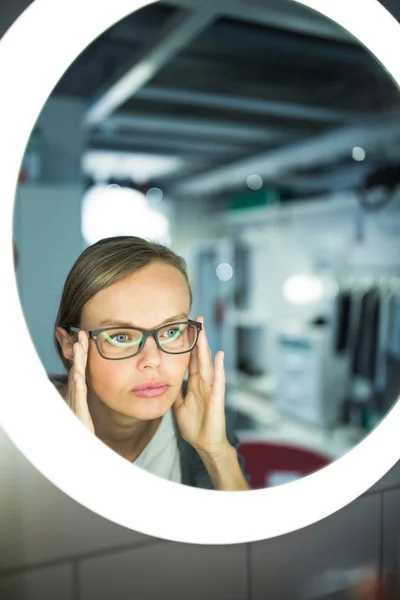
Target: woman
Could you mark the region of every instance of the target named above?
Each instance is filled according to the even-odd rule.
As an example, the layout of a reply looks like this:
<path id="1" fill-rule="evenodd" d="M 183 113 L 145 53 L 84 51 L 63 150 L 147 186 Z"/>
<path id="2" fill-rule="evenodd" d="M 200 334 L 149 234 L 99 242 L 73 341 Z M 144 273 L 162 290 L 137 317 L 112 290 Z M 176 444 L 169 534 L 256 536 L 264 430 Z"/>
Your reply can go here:
<path id="1" fill-rule="evenodd" d="M 226 425 L 224 404 L 225 378 L 222 352 L 218 352 L 213 363 L 207 340 L 203 317 L 189 320 L 192 297 L 184 260 L 165 247 L 136 237 L 123 236 L 105 239 L 86 249 L 73 265 L 65 283 L 55 327 L 57 349 L 68 372 L 68 383 L 59 391 L 76 415 L 92 433 L 124 458 L 153 473 L 171 480 L 198 487 L 222 490 L 248 490 L 249 486 L 243 471 L 243 462 L 237 455 L 237 439 Z M 186 392 L 182 393 L 183 379 L 189 371 Z"/>

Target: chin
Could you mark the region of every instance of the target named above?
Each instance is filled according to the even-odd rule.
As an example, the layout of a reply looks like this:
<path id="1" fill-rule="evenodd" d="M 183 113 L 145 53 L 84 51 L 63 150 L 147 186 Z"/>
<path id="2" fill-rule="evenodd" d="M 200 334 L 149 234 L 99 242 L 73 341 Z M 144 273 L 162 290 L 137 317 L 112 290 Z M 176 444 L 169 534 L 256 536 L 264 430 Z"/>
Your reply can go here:
<path id="1" fill-rule="evenodd" d="M 171 393 L 167 393 L 162 396 L 154 398 L 144 398 L 136 397 L 133 393 L 127 406 L 128 413 L 124 413 L 138 420 L 153 420 L 164 416 L 172 406 L 174 402 L 174 398 Z"/>

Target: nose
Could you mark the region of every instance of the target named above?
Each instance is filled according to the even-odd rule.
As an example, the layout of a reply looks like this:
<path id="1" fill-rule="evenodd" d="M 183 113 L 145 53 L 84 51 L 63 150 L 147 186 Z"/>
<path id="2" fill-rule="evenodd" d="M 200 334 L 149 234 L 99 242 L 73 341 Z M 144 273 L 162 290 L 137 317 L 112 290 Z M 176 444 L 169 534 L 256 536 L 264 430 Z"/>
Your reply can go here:
<path id="1" fill-rule="evenodd" d="M 161 363 L 161 352 L 158 347 L 154 338 L 150 337 L 146 339 L 144 346 L 140 352 L 137 357 L 137 368 L 140 370 L 151 368 L 158 368 Z"/>

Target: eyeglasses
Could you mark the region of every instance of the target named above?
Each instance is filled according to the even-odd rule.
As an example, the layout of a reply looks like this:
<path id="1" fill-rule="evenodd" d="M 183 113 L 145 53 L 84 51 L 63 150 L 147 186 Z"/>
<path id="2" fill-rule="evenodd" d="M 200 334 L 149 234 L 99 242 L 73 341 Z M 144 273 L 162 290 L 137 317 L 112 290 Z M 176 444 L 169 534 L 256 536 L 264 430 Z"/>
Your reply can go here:
<path id="1" fill-rule="evenodd" d="M 191 352 L 196 345 L 199 333 L 203 327 L 200 322 L 188 320 L 190 321 L 171 323 L 152 330 L 148 330 L 128 327 L 112 327 L 87 331 L 90 339 L 94 340 L 99 353 L 104 359 L 111 360 L 124 360 L 135 356 L 140 353 L 144 346 L 147 338 L 152 337 L 161 351 L 168 354 L 181 354 Z M 68 331 L 78 334 L 81 329 L 74 327 L 67 327 Z"/>

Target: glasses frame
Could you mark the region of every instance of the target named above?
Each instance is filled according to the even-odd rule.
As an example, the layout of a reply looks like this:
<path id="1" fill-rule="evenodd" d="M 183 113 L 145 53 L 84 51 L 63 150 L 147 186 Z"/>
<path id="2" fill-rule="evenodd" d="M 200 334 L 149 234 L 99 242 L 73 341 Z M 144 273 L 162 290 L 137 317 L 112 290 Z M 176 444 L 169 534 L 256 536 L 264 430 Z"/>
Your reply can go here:
<path id="1" fill-rule="evenodd" d="M 185 321 L 172 322 L 151 330 L 137 327 L 127 327 L 123 326 L 123 329 L 140 331 L 142 335 L 142 339 L 136 352 L 129 356 L 118 358 L 114 358 L 106 357 L 101 351 L 98 338 L 101 333 L 106 331 L 110 331 L 120 328 L 117 326 L 91 330 L 85 330 L 81 328 L 73 327 L 66 327 L 65 329 L 69 332 L 78 334 L 81 331 L 86 331 L 90 339 L 92 339 L 95 343 L 100 356 L 106 360 L 126 360 L 138 355 L 143 349 L 148 338 L 151 337 L 155 340 L 158 348 L 163 352 L 170 355 L 175 355 L 188 353 L 193 351 L 197 343 L 200 331 L 202 330 L 202 324 L 196 321 L 190 320 Z M 196 329 L 196 337 L 193 346 L 190 350 L 186 350 L 182 352 L 169 352 L 162 347 L 157 338 L 158 332 L 172 325 L 193 325 Z"/>

